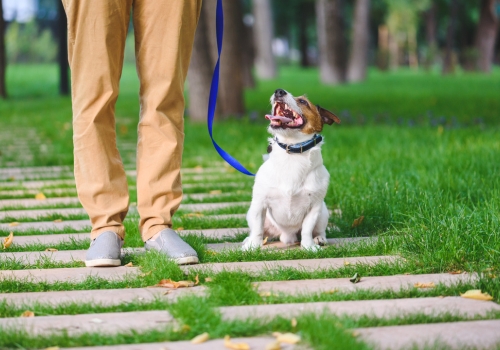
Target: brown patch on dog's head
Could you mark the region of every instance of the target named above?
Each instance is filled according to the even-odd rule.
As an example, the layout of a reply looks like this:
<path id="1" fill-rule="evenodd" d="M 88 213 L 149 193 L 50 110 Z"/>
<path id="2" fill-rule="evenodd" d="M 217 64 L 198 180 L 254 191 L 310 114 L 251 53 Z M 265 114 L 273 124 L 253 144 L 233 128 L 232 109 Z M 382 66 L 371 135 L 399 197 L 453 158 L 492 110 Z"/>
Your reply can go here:
<path id="1" fill-rule="evenodd" d="M 300 96 L 295 98 L 295 100 L 300 109 L 305 120 L 305 124 L 301 131 L 307 134 L 312 134 L 321 132 L 325 123 L 329 125 L 335 123 L 340 124 L 341 122 L 339 118 L 333 113 L 323 108 L 318 105 L 314 105 L 304 96 Z"/>

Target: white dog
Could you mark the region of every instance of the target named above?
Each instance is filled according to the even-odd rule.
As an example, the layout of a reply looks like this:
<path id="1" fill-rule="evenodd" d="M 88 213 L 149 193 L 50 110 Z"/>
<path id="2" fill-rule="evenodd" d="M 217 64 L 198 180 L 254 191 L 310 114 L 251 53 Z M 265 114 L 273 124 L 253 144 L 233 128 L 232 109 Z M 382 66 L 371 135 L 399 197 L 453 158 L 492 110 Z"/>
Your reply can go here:
<path id="1" fill-rule="evenodd" d="M 247 217 L 250 233 L 243 243 L 243 251 L 262 247 L 264 237 L 278 237 L 285 244 L 296 243 L 300 234 L 302 248 L 315 251 L 326 242 L 326 230 L 329 214 L 324 200 L 329 182 L 329 174 L 323 164 L 321 153 L 322 137 L 317 133 L 321 132 L 324 124 L 340 123 L 340 119 L 332 113 L 320 107 L 313 105 L 305 96 L 295 97 L 283 89 L 279 89 L 271 96 L 272 114 L 265 117 L 271 122 L 268 130 L 273 136 L 268 149 L 269 159 L 263 163 L 256 174 L 251 205 Z"/>

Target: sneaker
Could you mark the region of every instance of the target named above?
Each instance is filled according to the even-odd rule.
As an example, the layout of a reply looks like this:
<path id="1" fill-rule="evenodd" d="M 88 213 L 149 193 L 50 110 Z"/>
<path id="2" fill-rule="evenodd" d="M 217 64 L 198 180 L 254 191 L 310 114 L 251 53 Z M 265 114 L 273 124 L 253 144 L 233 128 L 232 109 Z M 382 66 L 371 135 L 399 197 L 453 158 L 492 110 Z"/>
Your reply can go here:
<path id="1" fill-rule="evenodd" d="M 174 230 L 168 228 L 161 231 L 152 238 L 145 242 L 145 250 L 156 250 L 165 254 L 179 265 L 192 264 L 197 264 L 199 261 L 196 251 L 187 243 L 182 240 Z"/>
<path id="2" fill-rule="evenodd" d="M 86 255 L 85 263 L 87 267 L 98 267 L 121 266 L 121 248 L 123 244 L 123 240 L 114 232 L 110 231 L 105 231 L 92 241 Z"/>

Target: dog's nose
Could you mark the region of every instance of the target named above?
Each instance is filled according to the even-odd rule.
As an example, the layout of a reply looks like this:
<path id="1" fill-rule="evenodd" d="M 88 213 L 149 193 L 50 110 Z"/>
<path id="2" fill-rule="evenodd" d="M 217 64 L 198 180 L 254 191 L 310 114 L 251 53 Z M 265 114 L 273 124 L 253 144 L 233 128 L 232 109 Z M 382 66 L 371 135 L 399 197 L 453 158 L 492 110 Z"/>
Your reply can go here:
<path id="1" fill-rule="evenodd" d="M 275 96 L 278 97 L 282 97 L 286 95 L 288 93 L 285 90 L 281 89 L 277 89 L 275 92 Z"/>

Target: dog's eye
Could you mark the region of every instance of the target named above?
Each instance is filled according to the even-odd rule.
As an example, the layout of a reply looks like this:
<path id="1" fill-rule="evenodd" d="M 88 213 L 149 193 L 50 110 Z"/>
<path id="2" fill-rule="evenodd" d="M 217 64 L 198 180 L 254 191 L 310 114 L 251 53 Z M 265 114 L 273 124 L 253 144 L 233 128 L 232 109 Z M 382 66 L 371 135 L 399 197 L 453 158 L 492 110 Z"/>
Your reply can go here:
<path id="1" fill-rule="evenodd" d="M 308 105 L 307 101 L 306 101 L 302 99 L 297 100 L 299 101 L 299 103 L 306 105 Z"/>

